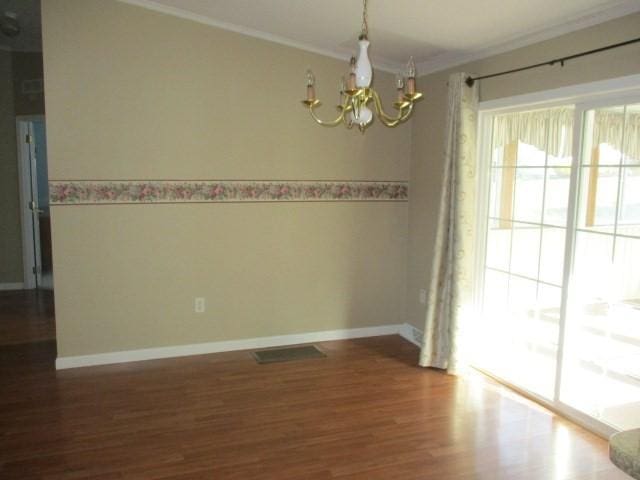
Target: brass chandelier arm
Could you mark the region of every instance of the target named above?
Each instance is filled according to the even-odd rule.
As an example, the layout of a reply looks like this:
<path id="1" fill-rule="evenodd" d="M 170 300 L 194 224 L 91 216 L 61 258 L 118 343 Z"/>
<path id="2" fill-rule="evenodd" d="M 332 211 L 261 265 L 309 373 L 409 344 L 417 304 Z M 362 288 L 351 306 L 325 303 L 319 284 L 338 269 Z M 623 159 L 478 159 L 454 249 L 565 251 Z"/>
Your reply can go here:
<path id="1" fill-rule="evenodd" d="M 355 121 L 346 114 L 353 111 L 356 118 L 361 108 L 365 107 L 369 102 L 373 100 L 375 114 L 382 123 L 388 127 L 394 127 L 407 120 L 413 111 L 414 101 L 409 99 L 402 103 L 396 105 L 398 112 L 395 116 L 391 116 L 384 111 L 379 94 L 374 90 L 370 88 L 363 88 L 346 94 L 343 105 L 338 105 L 339 115 L 334 120 L 324 120 L 318 117 L 315 110 L 321 103 L 316 99 L 312 100 L 306 100 L 302 102 L 307 106 L 312 117 L 317 124 L 327 127 L 335 127 L 342 123 L 350 129 L 353 125 Z M 364 130 L 368 124 L 366 125 L 360 125 L 360 129 Z"/>
<path id="2" fill-rule="evenodd" d="M 309 105 L 309 110 L 312 117 L 318 124 L 324 126 L 329 127 L 333 127 L 337 126 L 344 121 L 347 110 L 344 105 L 339 107 L 340 109 L 340 113 L 338 117 L 334 120 L 326 121 L 321 119 L 316 115 L 314 109 L 321 103 L 317 102 Z"/>
<path id="3" fill-rule="evenodd" d="M 347 112 L 351 110 L 351 108 L 346 111 L 344 111 L 343 120 L 344 125 L 349 129 L 351 129 L 353 126 L 353 121 L 347 114 Z"/>
<path id="4" fill-rule="evenodd" d="M 381 122 L 390 127 L 394 127 L 403 122 L 411 115 L 414 106 L 414 102 L 408 102 L 408 104 L 400 107 L 397 115 L 393 117 L 385 113 L 379 95 L 375 90 L 371 90 L 371 91 L 375 106 L 377 115 Z"/>

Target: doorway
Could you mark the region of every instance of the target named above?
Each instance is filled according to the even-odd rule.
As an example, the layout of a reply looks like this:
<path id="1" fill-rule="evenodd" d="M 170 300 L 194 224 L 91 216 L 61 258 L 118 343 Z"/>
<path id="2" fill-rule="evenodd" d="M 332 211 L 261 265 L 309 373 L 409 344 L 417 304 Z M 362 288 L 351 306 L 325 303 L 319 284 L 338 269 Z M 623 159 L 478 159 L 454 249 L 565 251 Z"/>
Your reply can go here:
<path id="1" fill-rule="evenodd" d="M 17 117 L 17 131 L 20 193 L 23 249 L 24 281 L 25 289 L 38 289 L 53 290 L 53 279 L 50 210 L 49 206 L 48 175 L 45 119 L 43 115 Z"/>

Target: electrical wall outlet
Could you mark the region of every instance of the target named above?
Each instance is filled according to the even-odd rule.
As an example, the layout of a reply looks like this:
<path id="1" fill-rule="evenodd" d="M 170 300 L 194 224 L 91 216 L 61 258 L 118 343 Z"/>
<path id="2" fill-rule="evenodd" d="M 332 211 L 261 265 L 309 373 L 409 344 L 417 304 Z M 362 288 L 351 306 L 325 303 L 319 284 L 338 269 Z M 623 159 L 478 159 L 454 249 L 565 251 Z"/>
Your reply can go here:
<path id="1" fill-rule="evenodd" d="M 427 290 L 425 289 L 420 289 L 419 294 L 419 302 L 424 305 L 426 304 L 427 298 Z"/>
<path id="2" fill-rule="evenodd" d="M 205 311 L 205 298 L 203 297 L 196 297 L 194 303 L 194 309 L 195 313 L 204 313 Z"/>

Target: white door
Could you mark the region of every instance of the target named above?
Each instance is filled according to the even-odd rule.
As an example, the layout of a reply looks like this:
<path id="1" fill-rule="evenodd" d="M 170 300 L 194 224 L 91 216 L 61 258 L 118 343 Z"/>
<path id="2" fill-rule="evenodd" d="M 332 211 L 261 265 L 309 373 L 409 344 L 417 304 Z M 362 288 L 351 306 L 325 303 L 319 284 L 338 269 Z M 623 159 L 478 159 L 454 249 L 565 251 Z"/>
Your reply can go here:
<path id="1" fill-rule="evenodd" d="M 48 176 L 45 121 L 43 117 L 37 117 L 19 118 L 17 124 L 18 138 L 20 147 L 19 152 L 21 193 L 23 233 L 23 257 L 26 288 L 36 288 L 53 289 L 53 277 L 48 183 Z"/>

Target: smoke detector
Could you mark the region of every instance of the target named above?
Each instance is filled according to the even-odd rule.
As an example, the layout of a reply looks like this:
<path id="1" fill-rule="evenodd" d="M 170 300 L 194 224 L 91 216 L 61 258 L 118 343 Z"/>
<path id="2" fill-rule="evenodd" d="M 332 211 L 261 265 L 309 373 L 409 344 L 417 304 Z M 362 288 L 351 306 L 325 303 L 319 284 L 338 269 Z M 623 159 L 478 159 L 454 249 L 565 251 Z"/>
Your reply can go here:
<path id="1" fill-rule="evenodd" d="M 21 28 L 17 18 L 18 18 L 17 14 L 10 12 L 5 12 L 0 19 L 0 31 L 6 36 L 11 38 L 16 36 L 20 34 Z"/>

